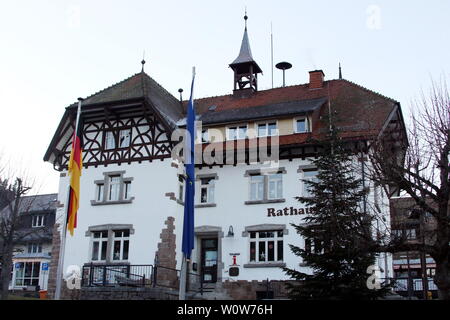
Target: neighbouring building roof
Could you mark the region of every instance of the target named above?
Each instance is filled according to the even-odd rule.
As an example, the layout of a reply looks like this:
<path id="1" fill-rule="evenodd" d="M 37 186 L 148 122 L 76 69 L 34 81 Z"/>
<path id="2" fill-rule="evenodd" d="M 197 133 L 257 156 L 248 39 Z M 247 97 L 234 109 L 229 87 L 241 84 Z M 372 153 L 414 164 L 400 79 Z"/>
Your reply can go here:
<path id="1" fill-rule="evenodd" d="M 46 194 L 38 195 L 26 196 L 21 199 L 19 212 L 29 214 L 29 213 L 45 211 L 56 210 L 57 203 L 57 199 L 58 193 L 53 193 L 51 194 Z"/>
<path id="2" fill-rule="evenodd" d="M 20 206 L 19 213 L 22 214 L 29 214 L 37 212 L 56 210 L 57 203 L 57 199 L 58 193 L 53 193 L 51 194 L 33 195 L 21 197 L 19 205 Z M 6 212 L 10 208 L 7 206 L 0 212 Z"/>

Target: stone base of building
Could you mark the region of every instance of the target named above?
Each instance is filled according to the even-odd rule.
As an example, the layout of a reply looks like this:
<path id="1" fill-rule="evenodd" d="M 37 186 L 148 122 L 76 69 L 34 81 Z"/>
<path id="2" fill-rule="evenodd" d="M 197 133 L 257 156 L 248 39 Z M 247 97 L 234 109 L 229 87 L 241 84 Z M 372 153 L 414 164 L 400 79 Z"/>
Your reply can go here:
<path id="1" fill-rule="evenodd" d="M 101 288 L 97 288 L 84 288 L 81 290 L 80 299 L 83 300 L 178 300 L 178 291 L 174 290 L 158 288 L 109 288 L 105 287 Z"/>
<path id="2" fill-rule="evenodd" d="M 222 283 L 222 287 L 233 300 L 245 300 L 268 299 L 288 299 L 288 291 L 286 287 L 287 281 L 276 280 L 267 282 L 268 281 L 249 281 L 243 280 L 231 281 L 227 280 Z"/>
<path id="3" fill-rule="evenodd" d="M 244 280 L 232 281 L 228 281 L 205 285 L 203 296 L 200 292 L 194 293 L 188 293 L 185 299 L 192 300 L 245 300 L 268 299 L 288 299 L 288 291 L 286 287 L 287 281 L 269 281 L 269 285 L 266 281 L 248 281 Z M 61 296 L 61 300 L 178 300 L 178 289 L 162 288 L 158 287 L 154 288 L 144 287 L 146 288 L 120 287 L 85 287 L 78 289 L 69 290 L 63 281 Z"/>

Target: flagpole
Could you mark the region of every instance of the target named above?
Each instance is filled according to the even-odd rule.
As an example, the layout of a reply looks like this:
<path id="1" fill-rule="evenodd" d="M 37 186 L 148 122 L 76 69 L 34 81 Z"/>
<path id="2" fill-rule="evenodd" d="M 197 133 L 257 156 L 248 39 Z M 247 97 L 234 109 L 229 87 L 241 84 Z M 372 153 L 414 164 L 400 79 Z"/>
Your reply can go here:
<path id="1" fill-rule="evenodd" d="M 67 216 L 69 211 L 70 193 L 70 176 L 69 178 L 69 185 L 67 189 L 67 193 L 66 206 L 65 211 L 63 217 L 62 231 L 61 238 L 60 249 L 58 261 L 56 280 L 56 286 L 55 291 L 54 300 L 61 300 L 61 291 L 63 276 L 63 272 L 65 251 L 65 247 L 67 231 Z M 76 120 L 74 133 L 76 134 L 81 111 L 81 104 L 82 98 L 78 98 L 78 104 Z"/>
<path id="2" fill-rule="evenodd" d="M 60 250 L 58 259 L 58 263 L 56 279 L 56 286 L 55 291 L 54 300 L 60 300 L 61 298 L 61 292 L 63 267 L 65 251 L 65 244 L 67 229 L 67 216 L 69 208 L 70 186 L 70 184 L 67 189 L 67 193 L 66 206 L 63 216 L 62 233 L 61 237 Z"/>
<path id="3" fill-rule="evenodd" d="M 195 190 L 191 189 L 196 187 L 187 185 L 192 182 L 194 184 L 196 180 L 189 176 L 187 165 L 194 166 L 195 150 L 192 148 L 195 148 L 195 110 L 193 102 L 193 91 L 195 75 L 195 66 L 192 69 L 192 75 L 191 94 L 187 112 L 187 124 L 186 128 L 191 134 L 189 141 L 189 147 L 185 153 L 185 161 L 186 185 L 185 189 L 186 193 L 184 207 L 183 234 L 182 252 L 183 253 L 180 278 L 179 295 L 179 300 L 186 300 L 187 271 L 188 259 L 192 250 L 193 245 L 186 244 L 189 248 L 189 250 L 185 250 L 185 235 L 186 223 L 190 229 L 193 235 L 193 220 L 186 219 L 186 210 L 192 209 L 192 219 L 193 219 L 194 201 L 193 197 L 194 197 Z M 192 123 L 188 121 L 193 114 L 194 116 Z M 194 173 L 195 176 L 195 167 L 193 167 Z M 188 192 L 190 189 L 193 192 Z M 191 163 L 187 163 L 188 160 Z"/>

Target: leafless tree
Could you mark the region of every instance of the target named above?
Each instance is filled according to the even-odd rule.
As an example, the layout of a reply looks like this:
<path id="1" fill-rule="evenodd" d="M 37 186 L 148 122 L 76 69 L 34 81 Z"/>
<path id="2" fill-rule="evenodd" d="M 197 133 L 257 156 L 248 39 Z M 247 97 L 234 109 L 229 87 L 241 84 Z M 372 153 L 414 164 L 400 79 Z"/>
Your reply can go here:
<path id="1" fill-rule="evenodd" d="M 438 294 L 440 299 L 450 300 L 450 272 L 449 268 L 450 218 L 449 214 L 450 172 L 449 158 L 450 148 L 450 98 L 445 79 L 442 79 L 438 82 L 432 81 L 430 93 L 422 93 L 420 98 L 412 103 L 412 112 L 410 126 L 408 133 L 408 145 L 402 144 L 399 135 L 398 124 L 392 123 L 380 139 L 373 143 L 370 158 L 372 165 L 372 179 L 383 185 L 388 185 L 398 192 L 404 193 L 413 198 L 422 215 L 430 214 L 436 222 L 435 235 L 422 244 L 413 244 L 409 243 L 397 244 L 397 249 L 420 251 L 430 255 L 436 262 L 436 272 L 434 280 L 438 288 Z"/>
<path id="2" fill-rule="evenodd" d="M 8 289 L 11 278 L 11 273 L 13 260 L 13 256 L 18 247 L 25 239 L 31 235 L 39 237 L 43 234 L 44 230 L 34 230 L 24 225 L 25 220 L 23 219 L 26 213 L 30 212 L 34 202 L 35 196 L 26 196 L 35 184 L 33 179 L 28 178 L 29 176 L 25 171 L 18 174 L 12 174 L 11 166 L 3 164 L 0 167 L 0 255 L 1 259 L 0 286 L 0 299 L 5 300 L 8 298 Z"/>

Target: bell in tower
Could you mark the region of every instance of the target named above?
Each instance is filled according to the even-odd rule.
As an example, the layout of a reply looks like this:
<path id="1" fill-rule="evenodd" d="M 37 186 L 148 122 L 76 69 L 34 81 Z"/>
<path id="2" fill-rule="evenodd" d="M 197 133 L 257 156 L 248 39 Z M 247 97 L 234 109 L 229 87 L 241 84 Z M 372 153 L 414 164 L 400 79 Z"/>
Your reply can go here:
<path id="1" fill-rule="evenodd" d="M 240 51 L 238 56 L 229 66 L 233 69 L 234 73 L 234 89 L 233 91 L 235 95 L 244 96 L 253 92 L 257 91 L 257 73 L 263 73 L 261 69 L 253 58 L 250 47 L 247 31 L 247 20 L 248 18 L 246 14 L 244 17 L 245 23 L 245 28 L 241 46 Z"/>

